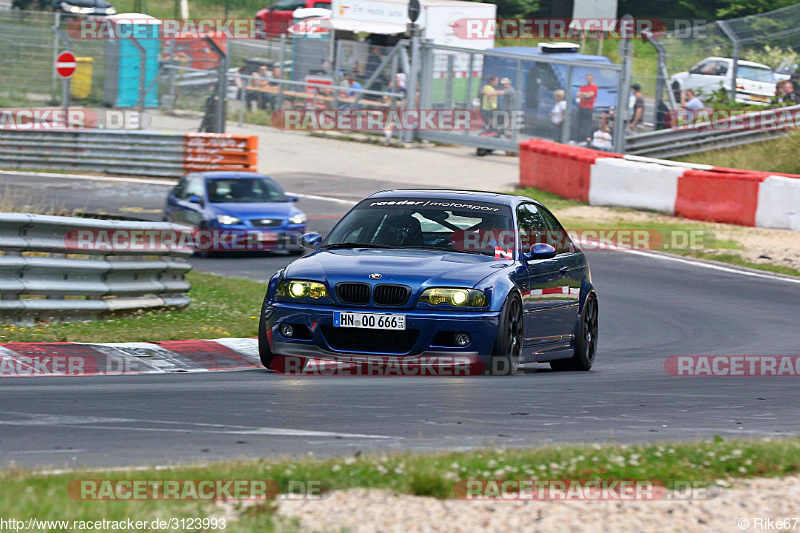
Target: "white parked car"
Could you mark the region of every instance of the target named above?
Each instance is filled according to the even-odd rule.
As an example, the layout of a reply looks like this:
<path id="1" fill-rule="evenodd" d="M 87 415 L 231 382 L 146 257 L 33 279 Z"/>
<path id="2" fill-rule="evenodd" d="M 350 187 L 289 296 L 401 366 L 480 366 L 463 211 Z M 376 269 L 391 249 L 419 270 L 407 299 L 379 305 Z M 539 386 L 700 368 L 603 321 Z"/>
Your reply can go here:
<path id="1" fill-rule="evenodd" d="M 683 72 L 673 75 L 670 79 L 670 86 L 675 93 L 677 101 L 680 97 L 679 90 L 693 89 L 702 91 L 705 96 L 724 88 L 730 95 L 732 91 L 732 79 L 733 59 L 720 57 L 709 57 L 700 62 L 687 72 Z M 750 104 L 767 104 L 776 92 L 776 83 L 780 81 L 769 66 L 749 61 L 739 60 L 737 69 L 736 92 L 736 102 Z"/>

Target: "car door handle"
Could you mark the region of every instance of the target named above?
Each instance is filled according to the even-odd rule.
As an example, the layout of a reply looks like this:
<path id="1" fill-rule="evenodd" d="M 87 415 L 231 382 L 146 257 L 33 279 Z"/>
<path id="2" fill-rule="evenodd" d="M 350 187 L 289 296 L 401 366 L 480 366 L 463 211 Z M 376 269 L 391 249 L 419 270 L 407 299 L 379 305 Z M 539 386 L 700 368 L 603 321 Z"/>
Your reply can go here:
<path id="1" fill-rule="evenodd" d="M 563 274 L 565 274 L 568 270 L 568 266 L 566 265 L 559 267 L 559 272 Z"/>

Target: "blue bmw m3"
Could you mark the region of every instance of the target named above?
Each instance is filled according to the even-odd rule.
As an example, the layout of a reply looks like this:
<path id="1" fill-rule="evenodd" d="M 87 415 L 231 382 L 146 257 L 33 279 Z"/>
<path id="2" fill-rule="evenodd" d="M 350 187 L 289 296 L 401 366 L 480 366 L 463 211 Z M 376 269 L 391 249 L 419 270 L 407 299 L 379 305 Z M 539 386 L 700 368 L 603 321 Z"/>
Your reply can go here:
<path id="1" fill-rule="evenodd" d="M 556 370 L 590 370 L 596 357 L 598 328 L 598 302 L 585 254 L 573 243 L 552 212 L 528 197 L 491 193 L 448 190 L 393 190 L 376 193 L 361 201 L 339 221 L 326 238 L 314 233 L 303 235 L 300 243 L 313 251 L 275 273 L 270 280 L 260 316 L 259 349 L 262 362 L 269 369 L 280 356 L 342 361 L 399 359 L 405 362 L 458 355 L 474 357 L 488 374 L 503 375 L 514 374 L 522 363 L 547 362 Z"/>

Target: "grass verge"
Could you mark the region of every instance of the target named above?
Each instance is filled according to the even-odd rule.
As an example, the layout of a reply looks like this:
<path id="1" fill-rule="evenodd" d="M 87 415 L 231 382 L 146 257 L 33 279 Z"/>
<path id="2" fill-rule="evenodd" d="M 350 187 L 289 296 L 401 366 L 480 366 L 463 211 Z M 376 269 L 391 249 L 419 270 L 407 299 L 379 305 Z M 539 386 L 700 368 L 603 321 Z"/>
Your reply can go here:
<path id="1" fill-rule="evenodd" d="M 675 160 L 692 163 L 732 168 L 791 174 L 800 174 L 800 160 L 796 157 L 800 147 L 800 135 L 797 131 L 789 135 L 773 140 L 730 148 L 710 151 L 682 157 L 674 158 Z"/>
<path id="2" fill-rule="evenodd" d="M 199 501 L 155 501 L 129 500 L 95 501 L 73 500 L 66 490 L 70 481 L 83 479 L 104 480 L 271 480 L 277 483 L 282 494 L 287 494 L 291 481 L 316 482 L 323 492 L 359 487 L 391 490 L 411 495 L 454 498 L 453 486 L 460 480 L 531 479 L 662 480 L 668 488 L 675 481 L 692 481 L 702 485 L 729 485 L 732 479 L 791 475 L 800 471 L 800 440 L 726 441 L 718 437 L 708 441 L 667 444 L 592 446 L 564 446 L 533 449 L 501 449 L 439 454 L 356 456 L 331 459 L 233 461 L 202 466 L 191 466 L 165 470 L 134 470 L 103 473 L 78 470 L 57 475 L 40 475 L 19 468 L 0 472 L 0 515 L 25 520 L 29 517 L 54 520 L 145 520 L 179 518 L 223 517 L 224 507 L 217 502 Z M 228 516 L 226 531 L 247 532 L 275 530 L 275 502 L 268 501 L 250 504 Z"/>
<path id="3" fill-rule="evenodd" d="M 252 337 L 257 335 L 258 315 L 266 289 L 265 284 L 250 280 L 229 278 L 196 272 L 189 272 L 185 278 L 193 285 L 189 295 L 192 303 L 184 310 L 161 310 L 139 311 L 122 315 L 116 315 L 93 322 L 61 323 L 40 323 L 30 327 L 7 325 L 0 327 L 0 342 L 123 342 L 238 337 Z"/>

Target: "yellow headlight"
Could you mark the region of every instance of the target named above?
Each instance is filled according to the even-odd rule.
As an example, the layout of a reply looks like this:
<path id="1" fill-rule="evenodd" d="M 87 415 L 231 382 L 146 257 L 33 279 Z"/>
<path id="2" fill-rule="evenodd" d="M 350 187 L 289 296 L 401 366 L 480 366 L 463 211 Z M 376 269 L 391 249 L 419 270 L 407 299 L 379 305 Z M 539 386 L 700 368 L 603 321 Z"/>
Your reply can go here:
<path id="1" fill-rule="evenodd" d="M 312 299 L 317 299 L 327 297 L 327 291 L 325 285 L 319 282 L 292 280 L 284 280 L 279 285 L 277 289 L 277 295 L 282 297 L 297 298 L 308 297 Z"/>
<path id="2" fill-rule="evenodd" d="M 297 297 L 301 297 L 304 293 L 305 292 L 305 288 L 302 283 L 296 282 L 290 284 L 290 291 L 292 295 L 293 296 Z"/>
<path id="3" fill-rule="evenodd" d="M 420 298 L 420 302 L 432 305 L 447 304 L 460 307 L 485 307 L 487 304 L 487 298 L 483 292 L 475 289 L 447 288 L 431 288 L 425 290 Z"/>

